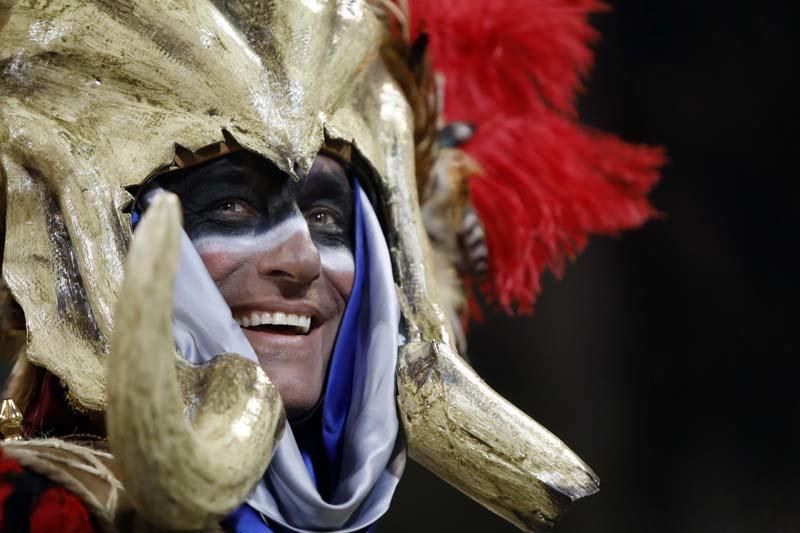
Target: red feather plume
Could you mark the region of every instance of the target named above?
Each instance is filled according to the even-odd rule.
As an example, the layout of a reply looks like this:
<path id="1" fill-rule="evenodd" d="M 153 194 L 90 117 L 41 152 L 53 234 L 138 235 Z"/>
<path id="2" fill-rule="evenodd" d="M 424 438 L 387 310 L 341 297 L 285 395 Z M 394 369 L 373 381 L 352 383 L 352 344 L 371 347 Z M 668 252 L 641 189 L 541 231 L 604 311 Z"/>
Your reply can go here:
<path id="1" fill-rule="evenodd" d="M 590 46 L 599 36 L 587 21 L 590 14 L 607 9 L 603 3 L 592 0 L 409 0 L 411 39 L 423 31 L 429 34 L 429 52 L 434 70 L 444 75 L 444 112 L 446 121 L 465 121 L 477 125 L 477 133 L 463 148 L 481 165 L 483 172 L 470 181 L 471 199 L 484 227 L 489 251 L 489 277 L 480 288 L 489 301 L 496 301 L 506 310 L 530 311 L 540 288 L 540 275 L 547 268 L 560 276 L 566 258 L 572 258 L 585 247 L 589 234 L 611 234 L 640 225 L 656 213 L 645 197 L 657 181 L 664 158 L 663 149 L 632 145 L 578 123 L 574 99 L 594 59 Z"/>

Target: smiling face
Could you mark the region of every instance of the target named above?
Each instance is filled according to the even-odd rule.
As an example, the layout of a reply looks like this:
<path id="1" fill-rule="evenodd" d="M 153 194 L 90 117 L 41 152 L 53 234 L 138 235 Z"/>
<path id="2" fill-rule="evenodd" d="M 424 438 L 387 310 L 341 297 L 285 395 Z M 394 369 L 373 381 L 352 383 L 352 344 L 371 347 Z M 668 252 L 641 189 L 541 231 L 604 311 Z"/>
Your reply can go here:
<path id="1" fill-rule="evenodd" d="M 333 159 L 320 155 L 306 178 L 297 184 L 262 159 L 241 152 L 211 162 L 161 184 L 180 197 L 184 209 L 185 229 L 258 357 L 260 364 L 278 388 L 290 418 L 302 416 L 319 402 L 329 360 L 354 279 L 353 233 L 353 192 L 344 168 Z"/>

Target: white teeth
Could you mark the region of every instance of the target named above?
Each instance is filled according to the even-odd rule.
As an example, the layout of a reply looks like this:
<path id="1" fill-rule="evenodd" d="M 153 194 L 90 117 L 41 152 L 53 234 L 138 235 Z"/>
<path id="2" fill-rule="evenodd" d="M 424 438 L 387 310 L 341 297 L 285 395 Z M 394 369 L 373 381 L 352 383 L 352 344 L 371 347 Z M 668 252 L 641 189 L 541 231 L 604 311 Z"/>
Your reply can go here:
<path id="1" fill-rule="evenodd" d="M 302 316 L 298 317 L 298 324 L 297 324 L 301 329 L 304 334 L 308 332 L 310 328 L 311 318 L 307 316 Z"/>
<path id="2" fill-rule="evenodd" d="M 306 334 L 310 328 L 311 320 L 310 316 L 279 312 L 272 313 L 266 312 L 261 313 L 251 312 L 250 314 L 235 318 L 238 324 L 243 327 L 253 327 L 263 325 L 283 325 L 294 326 L 300 328 L 302 334 Z"/>

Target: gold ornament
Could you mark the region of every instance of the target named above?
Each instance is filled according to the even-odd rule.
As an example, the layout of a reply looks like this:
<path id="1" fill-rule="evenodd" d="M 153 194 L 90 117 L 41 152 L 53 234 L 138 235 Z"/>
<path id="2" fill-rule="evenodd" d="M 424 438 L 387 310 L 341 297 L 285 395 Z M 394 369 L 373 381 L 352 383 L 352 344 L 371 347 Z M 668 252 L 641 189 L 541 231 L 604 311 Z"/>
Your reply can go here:
<path id="1" fill-rule="evenodd" d="M 0 432 L 6 441 L 14 441 L 23 439 L 23 416 L 17 407 L 13 399 L 4 399 L 0 404 Z"/>

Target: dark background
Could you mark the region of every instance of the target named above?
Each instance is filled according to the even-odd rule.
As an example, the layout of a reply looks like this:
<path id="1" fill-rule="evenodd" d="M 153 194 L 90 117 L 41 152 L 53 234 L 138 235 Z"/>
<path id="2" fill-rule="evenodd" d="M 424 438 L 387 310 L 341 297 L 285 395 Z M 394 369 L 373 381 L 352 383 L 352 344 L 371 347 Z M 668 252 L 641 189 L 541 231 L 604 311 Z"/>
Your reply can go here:
<path id="1" fill-rule="evenodd" d="M 560 533 L 629 532 L 800 532 L 800 413 L 795 305 L 799 300 L 797 238 L 800 198 L 789 184 L 797 179 L 797 86 L 791 83 L 798 16 L 795 2 L 676 1 L 613 0 L 613 12 L 592 19 L 604 35 L 598 45 L 596 66 L 580 101 L 585 122 L 633 141 L 666 145 L 670 161 L 652 199 L 667 218 L 615 239 L 596 238 L 559 281 L 547 277 L 534 316 L 523 318 L 494 317 L 471 331 L 470 353 L 477 371 L 497 390 L 562 439 L 596 471 L 602 480 L 600 493 L 575 504 L 555 531 Z M 381 531 L 513 531 L 512 527 L 412 463 Z"/>

